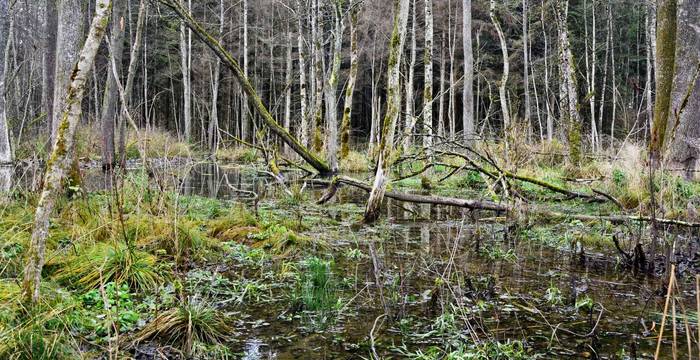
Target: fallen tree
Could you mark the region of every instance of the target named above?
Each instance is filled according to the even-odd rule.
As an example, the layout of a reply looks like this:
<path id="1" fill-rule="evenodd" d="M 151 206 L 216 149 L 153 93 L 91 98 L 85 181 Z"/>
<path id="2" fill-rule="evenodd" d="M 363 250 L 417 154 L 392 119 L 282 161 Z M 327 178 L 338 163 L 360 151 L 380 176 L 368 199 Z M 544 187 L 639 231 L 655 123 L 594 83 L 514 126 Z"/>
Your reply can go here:
<path id="1" fill-rule="evenodd" d="M 178 16 L 194 33 L 205 45 L 207 45 L 222 62 L 226 66 L 230 69 L 246 94 L 249 102 L 261 117 L 266 126 L 301 157 L 322 176 L 332 175 L 332 171 L 328 164 L 314 154 L 302 144 L 275 120 L 253 87 L 243 70 L 238 63 L 229 52 L 224 49 L 220 42 L 208 33 L 177 0 L 154 0 L 172 9 Z"/>
<path id="2" fill-rule="evenodd" d="M 525 213 L 540 217 L 549 221 L 566 220 L 595 221 L 607 221 L 614 224 L 622 224 L 630 222 L 650 222 L 655 221 L 660 224 L 694 228 L 700 228 L 700 223 L 672 219 L 645 217 L 647 216 L 619 215 L 595 215 L 563 213 L 537 207 L 521 207 L 485 200 L 465 199 L 441 196 L 414 194 L 392 191 L 387 191 L 383 196 L 399 201 L 424 204 L 440 205 L 465 208 L 472 210 L 481 210 L 508 213 L 525 210 Z M 328 185 L 328 190 L 317 203 L 325 203 L 333 198 L 339 186 L 343 184 L 371 192 L 372 186 L 356 179 L 345 176 L 337 176 L 330 181 L 322 180 L 313 180 L 314 182 Z"/>

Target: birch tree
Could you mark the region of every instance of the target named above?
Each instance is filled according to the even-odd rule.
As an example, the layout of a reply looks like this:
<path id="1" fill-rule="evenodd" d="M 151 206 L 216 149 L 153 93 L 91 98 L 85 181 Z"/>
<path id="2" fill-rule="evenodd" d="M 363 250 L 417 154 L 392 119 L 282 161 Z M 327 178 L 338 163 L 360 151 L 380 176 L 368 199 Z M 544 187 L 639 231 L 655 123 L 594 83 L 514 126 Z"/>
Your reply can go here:
<path id="1" fill-rule="evenodd" d="M 49 134 L 52 134 L 54 125 L 54 115 L 53 110 L 55 81 L 56 53 L 58 26 L 58 17 L 57 0 L 46 0 L 44 23 L 44 45 L 42 77 L 42 108 L 47 120 Z"/>
<path id="2" fill-rule="evenodd" d="M 335 0 L 334 7 L 334 22 L 332 59 L 331 60 L 327 85 L 325 89 L 326 110 L 327 144 L 328 162 L 333 172 L 338 171 L 338 125 L 336 103 L 337 105 L 337 93 L 338 81 L 341 63 L 342 37 L 344 25 L 343 16 L 343 4 L 344 0 Z"/>
<path id="3" fill-rule="evenodd" d="M 213 71 L 212 92 L 211 107 L 208 132 L 209 150 L 211 156 L 215 156 L 218 149 L 219 131 L 219 122 L 218 101 L 220 84 L 221 68 L 221 62 L 218 56 L 215 60 L 215 66 Z M 219 7 L 219 41 L 223 42 L 225 18 L 224 16 L 225 9 L 223 0 L 220 0 Z M 287 69 L 290 74 L 292 69 Z"/>
<path id="4" fill-rule="evenodd" d="M 474 61 L 472 45 L 472 22 L 471 18 L 472 14 L 471 8 L 472 8 L 471 0 L 463 0 L 463 43 L 464 65 L 463 109 L 463 124 L 464 142 L 468 144 L 472 141 L 475 135 L 474 128 L 474 102 L 473 87 Z"/>
<path id="5" fill-rule="evenodd" d="M 425 0 L 425 33 L 424 56 L 424 74 L 423 109 L 422 113 L 423 117 L 423 147 L 430 152 L 433 142 L 433 54 L 434 26 L 433 21 L 433 4 L 432 0 Z"/>
<path id="6" fill-rule="evenodd" d="M 377 150 L 377 162 L 376 172 L 364 215 L 365 222 L 372 223 L 378 219 L 381 205 L 385 194 L 388 181 L 388 170 L 390 165 L 396 125 L 399 114 L 401 102 L 400 73 L 400 67 L 402 55 L 404 49 L 410 0 L 393 0 L 394 18 L 391 37 L 389 43 L 389 53 L 387 81 L 387 97 L 386 112 L 382 125 L 380 139 Z"/>
<path id="7" fill-rule="evenodd" d="M 66 92 L 61 96 L 66 106 L 57 125 L 52 151 L 47 164 L 43 182 L 43 188 L 38 201 L 35 213 L 27 263 L 24 270 L 23 295 L 31 303 L 35 304 L 39 301 L 41 275 L 45 260 L 45 250 L 49 227 L 49 219 L 51 215 L 64 178 L 71 161 L 75 134 L 82 112 L 82 102 L 86 88 L 86 83 L 90 75 L 96 55 L 108 24 L 111 11 L 111 0 L 97 0 L 95 16 L 92 20 L 88 36 L 78 57 L 79 61 L 75 64 L 70 76 L 71 80 Z M 70 20 L 63 18 L 59 21 Z"/>
<path id="8" fill-rule="evenodd" d="M 412 12 L 411 29 L 410 33 L 411 37 L 410 55 L 410 59 L 407 65 L 407 78 L 405 84 L 405 107 L 404 114 L 405 118 L 404 127 L 404 133 L 403 146 L 404 152 L 407 152 L 412 142 L 412 135 L 416 122 L 414 114 L 414 81 L 416 57 L 416 7 L 416 1 L 412 0 Z"/>
<path id="9" fill-rule="evenodd" d="M 191 140 L 192 113 L 191 106 L 192 95 L 191 80 L 191 32 L 182 21 L 180 24 L 180 40 L 181 62 L 181 67 L 183 87 L 183 138 L 187 143 Z M 188 0 L 188 8 L 191 12 L 191 0 Z"/>
<path id="10" fill-rule="evenodd" d="M 567 127 L 570 156 L 570 160 L 574 164 L 580 163 L 580 154 L 581 140 L 580 136 L 581 120 L 578 110 L 579 105 L 577 92 L 576 75 L 574 71 L 574 60 L 569 39 L 569 34 L 567 22 L 568 12 L 568 0 L 558 0 L 556 4 L 556 13 L 559 32 L 559 56 L 560 78 L 560 113 Z"/>
<path id="11" fill-rule="evenodd" d="M 0 0 L 0 86 L 0 165 L 8 164 L 12 162 L 12 153 L 9 134 L 9 129 L 7 121 L 7 113 L 5 96 L 6 88 L 6 71 L 5 67 L 6 59 L 6 53 L 4 50 L 7 45 L 9 33 L 9 7 L 8 0 Z"/>
<path id="12" fill-rule="evenodd" d="M 307 54 L 305 45 L 303 21 L 304 17 L 303 15 L 304 1 L 302 0 L 297 0 L 298 33 L 298 48 L 300 95 L 300 103 L 301 115 L 300 125 L 297 133 L 302 145 L 308 148 L 309 142 L 308 120 L 309 118 L 306 72 L 306 58 Z"/>
<path id="13" fill-rule="evenodd" d="M 506 39 L 496 15 L 496 0 L 490 0 L 490 10 L 489 15 L 498 35 L 502 54 L 503 70 L 501 78 L 499 82 L 499 98 L 503 121 L 503 128 L 504 134 L 507 143 L 507 138 L 511 129 L 510 118 L 506 89 L 509 73 L 510 65 Z"/>

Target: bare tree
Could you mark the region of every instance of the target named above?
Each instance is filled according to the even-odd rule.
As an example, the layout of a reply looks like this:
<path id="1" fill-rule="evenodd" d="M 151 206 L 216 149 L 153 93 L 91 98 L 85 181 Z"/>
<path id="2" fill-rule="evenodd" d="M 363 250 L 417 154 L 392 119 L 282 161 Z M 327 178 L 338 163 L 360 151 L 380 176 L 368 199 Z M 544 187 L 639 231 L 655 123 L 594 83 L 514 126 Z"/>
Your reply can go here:
<path id="1" fill-rule="evenodd" d="M 0 87 L 0 165 L 6 164 L 12 162 L 12 153 L 9 135 L 9 130 L 7 122 L 7 113 L 5 96 L 6 88 L 6 71 L 5 67 L 6 61 L 6 53 L 4 50 L 7 46 L 9 34 L 9 7 L 8 0 L 0 0 Z"/>
<path id="2" fill-rule="evenodd" d="M 213 71 L 212 92 L 211 107 L 208 133 L 209 147 L 210 156 L 215 156 L 218 149 L 219 131 L 219 122 L 218 101 L 220 84 L 221 68 L 221 62 L 219 58 L 215 58 L 215 66 Z M 219 41 L 222 42 L 224 34 L 225 12 L 224 1 L 220 0 L 219 7 Z M 292 69 L 287 69 L 290 74 Z"/>
<path id="3" fill-rule="evenodd" d="M 408 14 L 410 4 L 409 0 L 393 0 L 394 16 L 393 29 L 389 44 L 389 54 L 387 82 L 387 108 L 382 127 L 380 140 L 377 151 L 377 166 L 373 185 L 364 214 L 364 220 L 369 223 L 377 221 L 388 181 L 388 171 L 390 164 L 390 156 L 393 150 L 394 137 L 401 101 L 400 76 L 400 65 L 405 42 Z"/>
<path id="4" fill-rule="evenodd" d="M 116 85 L 117 80 L 110 70 L 107 75 L 103 98 L 101 119 L 102 129 L 102 165 L 104 170 L 111 170 L 115 164 L 115 118 L 117 113 L 118 101 L 118 93 Z M 112 16 L 116 20 L 112 22 L 110 33 L 110 47 L 112 51 L 110 56 L 114 56 L 114 62 L 121 66 L 125 31 L 124 26 L 124 12 L 127 4 L 123 1 L 118 1 L 113 5 Z M 122 73 L 119 65 L 117 68 L 118 74 Z"/>
<path id="5" fill-rule="evenodd" d="M 474 128 L 474 102 L 473 87 L 474 65 L 474 61 L 472 45 L 472 21 L 471 0 L 463 0 L 463 41 L 464 63 L 464 79 L 463 102 L 463 125 L 464 139 L 465 143 L 470 143 L 473 139 L 475 135 Z"/>
<path id="6" fill-rule="evenodd" d="M 432 147 L 433 141 L 433 47 L 434 33 L 433 10 L 433 0 L 425 0 L 425 34 L 424 57 L 424 76 L 423 109 L 423 147 L 428 150 Z"/>
<path id="7" fill-rule="evenodd" d="M 191 139 L 192 115 L 191 102 L 192 98 L 191 75 L 191 30 L 188 29 L 182 21 L 180 27 L 180 40 L 181 62 L 181 68 L 183 83 L 183 127 L 184 125 L 183 136 L 184 140 L 189 142 Z M 191 0 L 188 0 L 188 10 L 191 11 Z"/>
<path id="8" fill-rule="evenodd" d="M 351 59 L 347 85 L 345 93 L 343 117 L 341 123 L 341 131 L 340 135 L 341 145 L 341 160 L 345 158 L 349 153 L 349 146 L 351 131 L 352 119 L 353 97 L 355 90 L 355 86 L 357 79 L 359 63 L 359 59 L 358 28 L 358 16 L 362 2 L 355 0 L 351 0 L 350 5 L 350 27 L 351 49 Z"/>
<path id="9" fill-rule="evenodd" d="M 510 118 L 506 88 L 509 75 L 510 64 L 506 40 L 500 24 L 496 16 L 496 0 L 490 0 L 490 18 L 497 32 L 502 53 L 503 69 L 501 80 L 499 82 L 499 97 L 503 121 L 503 129 L 504 133 L 507 137 L 511 129 Z"/>
<path id="10" fill-rule="evenodd" d="M 407 152 L 412 142 L 412 135 L 416 122 L 414 114 L 414 81 L 416 57 L 416 7 L 416 1 L 412 0 L 412 8 L 411 33 L 410 59 L 407 65 L 408 69 L 408 73 L 405 85 L 405 107 L 404 114 L 405 118 L 404 125 L 404 133 L 403 146 L 404 152 Z"/>
<path id="11" fill-rule="evenodd" d="M 44 264 L 45 246 L 49 228 L 49 219 L 52 213 L 61 185 L 71 161 L 75 133 L 82 113 L 82 102 L 87 81 L 96 55 L 108 24 L 111 10 L 111 0 L 97 0 L 96 12 L 91 24 L 89 33 L 70 76 L 71 80 L 66 92 L 61 96 L 66 106 L 57 125 L 54 144 L 47 166 L 43 182 L 43 188 L 37 204 L 27 263 L 24 271 L 23 294 L 28 301 L 35 303 L 39 301 L 41 275 Z M 65 22 L 74 20 L 63 17 L 58 21 Z"/>

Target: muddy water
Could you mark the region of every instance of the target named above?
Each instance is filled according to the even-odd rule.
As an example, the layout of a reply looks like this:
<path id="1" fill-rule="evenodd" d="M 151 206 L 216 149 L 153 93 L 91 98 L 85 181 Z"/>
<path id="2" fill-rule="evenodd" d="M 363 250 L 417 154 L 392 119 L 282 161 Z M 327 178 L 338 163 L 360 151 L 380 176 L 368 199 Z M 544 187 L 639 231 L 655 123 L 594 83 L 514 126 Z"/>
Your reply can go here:
<path id="1" fill-rule="evenodd" d="M 326 232 L 312 235 L 323 237 L 331 243 L 332 253 L 323 255 L 334 259 L 334 277 L 344 281 L 336 292 L 343 305 L 340 315 L 321 329 L 310 325 L 308 319 L 290 309 L 288 297 L 280 294 L 264 304 L 226 309 L 240 318 L 231 348 L 245 359 L 351 359 L 370 358 L 372 351 L 383 358 L 403 358 L 402 352 L 426 351 L 432 346 L 445 347 L 446 343 L 521 340 L 527 353 L 553 359 L 582 358 L 652 358 L 656 343 L 655 332 L 648 331 L 660 321 L 665 291 L 663 280 L 620 268 L 612 256 L 552 248 L 517 235 L 521 229 L 478 221 L 480 215 L 453 208 L 409 205 L 388 201 L 384 210 L 386 225 L 371 227 L 353 227 L 353 220 L 340 218 L 340 225 Z M 235 167 L 220 167 L 214 164 L 201 164 L 196 166 L 163 168 L 157 175 L 166 178 L 184 194 L 249 201 L 252 193 L 271 207 L 282 191 L 269 177 Z M 98 170 L 85 170 L 85 186 L 88 191 L 104 188 L 105 180 Z M 687 307 L 694 308 L 692 287 L 684 277 L 679 295 Z M 341 193 L 343 200 L 361 205 L 365 194 L 355 191 Z M 678 323 L 679 355 L 685 352 L 684 324 Z M 662 358 L 670 358 L 670 330 L 667 326 Z M 362 256 L 351 259 L 346 255 L 350 249 L 358 249 Z M 313 197 L 318 197 L 320 190 L 309 189 Z M 583 304 L 587 298 L 593 306 L 574 306 Z M 454 315 L 451 322 L 445 313 Z M 385 308 L 391 315 L 384 318 Z"/>

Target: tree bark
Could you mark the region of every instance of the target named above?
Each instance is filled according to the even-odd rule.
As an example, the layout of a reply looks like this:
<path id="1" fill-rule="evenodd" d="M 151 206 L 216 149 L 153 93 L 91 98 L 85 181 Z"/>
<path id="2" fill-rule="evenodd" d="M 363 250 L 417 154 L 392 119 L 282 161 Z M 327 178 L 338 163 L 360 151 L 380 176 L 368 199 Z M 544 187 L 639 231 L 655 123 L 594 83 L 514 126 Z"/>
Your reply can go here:
<path id="1" fill-rule="evenodd" d="M 371 223 L 378 219 L 388 180 L 388 173 L 391 155 L 393 149 L 394 137 L 401 101 L 400 74 L 400 65 L 405 42 L 408 14 L 410 4 L 409 0 L 393 0 L 394 15 L 393 28 L 389 44 L 389 53 L 387 83 L 387 110 L 383 121 L 380 140 L 377 151 L 377 167 L 373 185 L 364 214 L 364 222 Z"/>
<path id="2" fill-rule="evenodd" d="M 297 12 L 298 22 L 298 46 L 299 68 L 300 92 L 300 99 L 301 119 L 299 128 L 297 133 L 302 145 L 305 147 L 309 147 L 309 133 L 308 129 L 309 125 L 308 121 L 309 117 L 307 88 L 306 69 L 306 57 L 307 55 L 304 44 L 303 11 L 304 5 L 303 0 L 297 0 L 298 2 Z"/>
<path id="3" fill-rule="evenodd" d="M 0 0 L 0 75 L 0 165 L 11 163 L 13 159 L 8 127 L 7 120 L 7 104 L 5 99 L 6 89 L 6 68 L 5 68 L 7 53 L 5 50 L 8 42 L 9 32 L 9 21 L 10 17 L 8 0 Z"/>
<path id="4" fill-rule="evenodd" d="M 412 136 L 416 121 L 414 114 L 414 78 L 415 74 L 416 52 L 416 1 L 412 0 L 411 42 L 410 53 L 410 59 L 407 65 L 408 67 L 408 73 L 405 85 L 405 112 L 403 148 L 404 152 L 407 153 L 412 143 Z"/>
<path id="5" fill-rule="evenodd" d="M 337 95 L 338 79 L 340 74 L 340 70 L 342 50 L 342 38 L 344 26 L 342 8 L 343 0 L 335 0 L 334 9 L 335 10 L 333 35 L 334 43 L 332 57 L 327 86 L 325 90 L 325 96 L 327 112 L 326 115 L 328 162 L 333 172 L 338 171 L 338 114 L 336 106 L 337 102 Z"/>
<path id="6" fill-rule="evenodd" d="M 523 9 L 522 18 L 523 65 L 523 77 L 524 99 L 524 119 L 529 129 L 531 124 L 530 120 L 531 114 L 530 96 L 529 89 L 529 75 L 528 71 L 529 57 L 529 33 L 528 29 L 529 17 L 529 5 L 528 0 L 522 0 L 522 5 Z"/>
<path id="7" fill-rule="evenodd" d="M 474 62 L 472 45 L 472 41 L 471 0 L 463 0 L 463 43 L 464 65 L 463 111 L 463 123 L 464 141 L 467 145 L 472 142 L 475 136 L 473 86 L 474 66 Z"/>
<path id="8" fill-rule="evenodd" d="M 180 40 L 181 62 L 181 67 L 183 86 L 183 126 L 184 128 L 182 136 L 185 142 L 189 142 L 191 139 L 192 115 L 191 102 L 192 98 L 191 77 L 191 53 L 191 30 L 187 29 L 185 22 L 180 22 Z M 191 0 L 188 3 L 188 11 L 191 11 Z"/>
<path id="9" fill-rule="evenodd" d="M 669 112 L 673 125 L 667 132 L 667 138 L 669 142 L 669 152 L 668 157 L 671 167 L 682 169 L 686 178 L 694 178 L 700 157 L 700 79 L 698 79 L 698 72 L 700 64 L 700 0 L 684 0 L 679 6 L 677 25 L 677 43 L 674 81 L 671 93 L 671 104 L 672 108 Z"/>
<path id="10" fill-rule="evenodd" d="M 291 114 L 292 80 L 292 34 L 289 28 L 287 33 L 288 37 L 286 60 L 285 91 L 285 101 L 284 116 L 283 125 L 285 129 L 291 133 Z M 288 148 L 285 143 L 283 147 L 283 153 L 288 153 Z"/>
<path id="11" fill-rule="evenodd" d="M 424 57 L 424 76 L 423 109 L 423 146 L 426 151 L 430 151 L 433 141 L 433 52 L 434 31 L 433 6 L 433 0 L 425 0 L 425 34 Z"/>
<path id="12" fill-rule="evenodd" d="M 358 19 L 361 3 L 356 0 L 351 0 L 350 5 L 350 24 L 351 58 L 347 85 L 345 91 L 344 108 L 340 134 L 341 147 L 340 154 L 341 160 L 347 157 L 349 153 L 349 148 L 352 125 L 353 96 L 357 79 L 359 63 L 359 47 L 357 35 Z"/>
<path id="13" fill-rule="evenodd" d="M 243 50 L 242 48 L 243 58 L 242 70 L 243 76 L 247 79 L 249 75 L 248 60 L 248 7 L 248 0 L 242 0 L 243 14 Z M 247 95 L 244 90 L 241 113 L 241 137 L 245 142 L 255 137 L 251 134 L 251 118 L 250 118 Z"/>
<path id="14" fill-rule="evenodd" d="M 116 79 L 110 70 L 107 75 L 103 98 L 101 119 L 102 131 L 102 166 L 104 170 L 112 170 L 115 164 L 115 118 L 117 113 L 118 101 L 118 94 L 116 86 Z M 114 59 L 118 66 L 117 70 L 121 75 L 121 69 L 124 39 L 124 14 L 126 3 L 123 1 L 117 1 L 113 6 L 112 14 L 113 18 L 110 33 L 110 45 Z"/>
<path id="15" fill-rule="evenodd" d="M 57 0 L 46 0 L 46 10 L 44 22 L 44 34 L 45 38 L 44 43 L 43 66 L 42 73 L 42 107 L 47 119 L 48 129 L 49 134 L 52 134 L 54 117 L 54 98 L 57 38 L 58 28 L 58 19 Z"/>
<path id="16" fill-rule="evenodd" d="M 496 0 L 490 0 L 490 18 L 497 32 L 501 48 L 503 65 L 503 71 L 501 79 L 499 82 L 499 96 L 503 121 L 503 126 L 504 138 L 506 139 L 506 143 L 508 142 L 507 138 L 510 131 L 510 116 L 506 91 L 506 87 L 509 76 L 510 65 L 506 39 L 501 27 L 501 26 L 496 17 Z"/>
<path id="17" fill-rule="evenodd" d="M 568 0 L 558 0 L 557 5 L 557 19 L 559 30 L 559 50 L 560 84 L 561 89 L 560 98 L 561 114 L 566 125 L 569 145 L 570 161 L 577 166 L 580 162 L 581 142 L 580 128 L 581 130 L 581 119 L 578 110 L 579 106 L 577 90 L 576 75 L 574 69 L 574 60 L 569 39 L 568 22 Z"/>
<path id="18" fill-rule="evenodd" d="M 652 169 L 657 169 L 661 160 L 661 154 L 664 144 L 668 120 L 671 112 L 673 84 L 673 80 L 675 69 L 676 44 L 677 32 L 677 0 L 661 0 L 658 2 L 657 21 L 657 36 L 656 40 L 658 61 L 656 75 L 656 98 L 654 112 L 654 119 L 649 148 L 652 165 Z"/>
<path id="19" fill-rule="evenodd" d="M 257 94 L 250 81 L 244 74 L 243 70 L 235 59 L 222 47 L 220 43 L 204 30 L 200 24 L 176 0 L 159 0 L 159 2 L 169 7 L 180 17 L 202 42 L 206 44 L 222 61 L 222 63 L 232 71 L 234 76 L 239 82 L 250 103 L 260 116 L 269 129 L 283 140 L 293 150 L 299 154 L 308 164 L 321 174 L 325 176 L 331 173 L 330 167 L 322 160 L 312 153 L 305 147 L 273 118 L 269 111 Z"/>
<path id="20" fill-rule="evenodd" d="M 70 83 L 70 79 L 71 69 L 77 60 L 80 49 L 80 42 L 83 35 L 83 24 L 85 5 L 84 0 L 58 0 L 58 18 L 59 20 L 57 30 L 56 49 L 55 80 L 51 140 L 55 143 L 58 126 L 62 116 L 65 105 L 65 101 L 64 92 Z"/>
<path id="21" fill-rule="evenodd" d="M 218 104 L 221 70 L 221 60 L 217 57 L 215 60 L 215 65 L 212 84 L 212 93 L 210 117 L 208 132 L 209 148 L 210 156 L 214 158 L 218 149 L 219 131 L 219 121 Z M 225 17 L 224 16 L 225 9 L 223 0 L 220 0 L 219 8 L 220 12 L 219 17 L 219 42 L 223 42 Z M 288 68 L 288 73 L 291 73 L 291 69 Z"/>
<path id="22" fill-rule="evenodd" d="M 35 304 L 39 301 L 41 274 L 44 263 L 46 240 L 48 234 L 49 222 L 61 185 L 71 161 L 75 133 L 82 113 L 81 109 L 87 80 L 89 76 L 98 50 L 108 24 L 111 10 L 111 0 L 97 0 L 96 12 L 91 24 L 89 34 L 79 55 L 79 61 L 75 64 L 70 77 L 71 81 L 62 102 L 66 105 L 56 130 L 55 139 L 43 181 L 43 189 L 37 204 L 27 263 L 24 273 L 23 294 L 27 301 Z"/>

